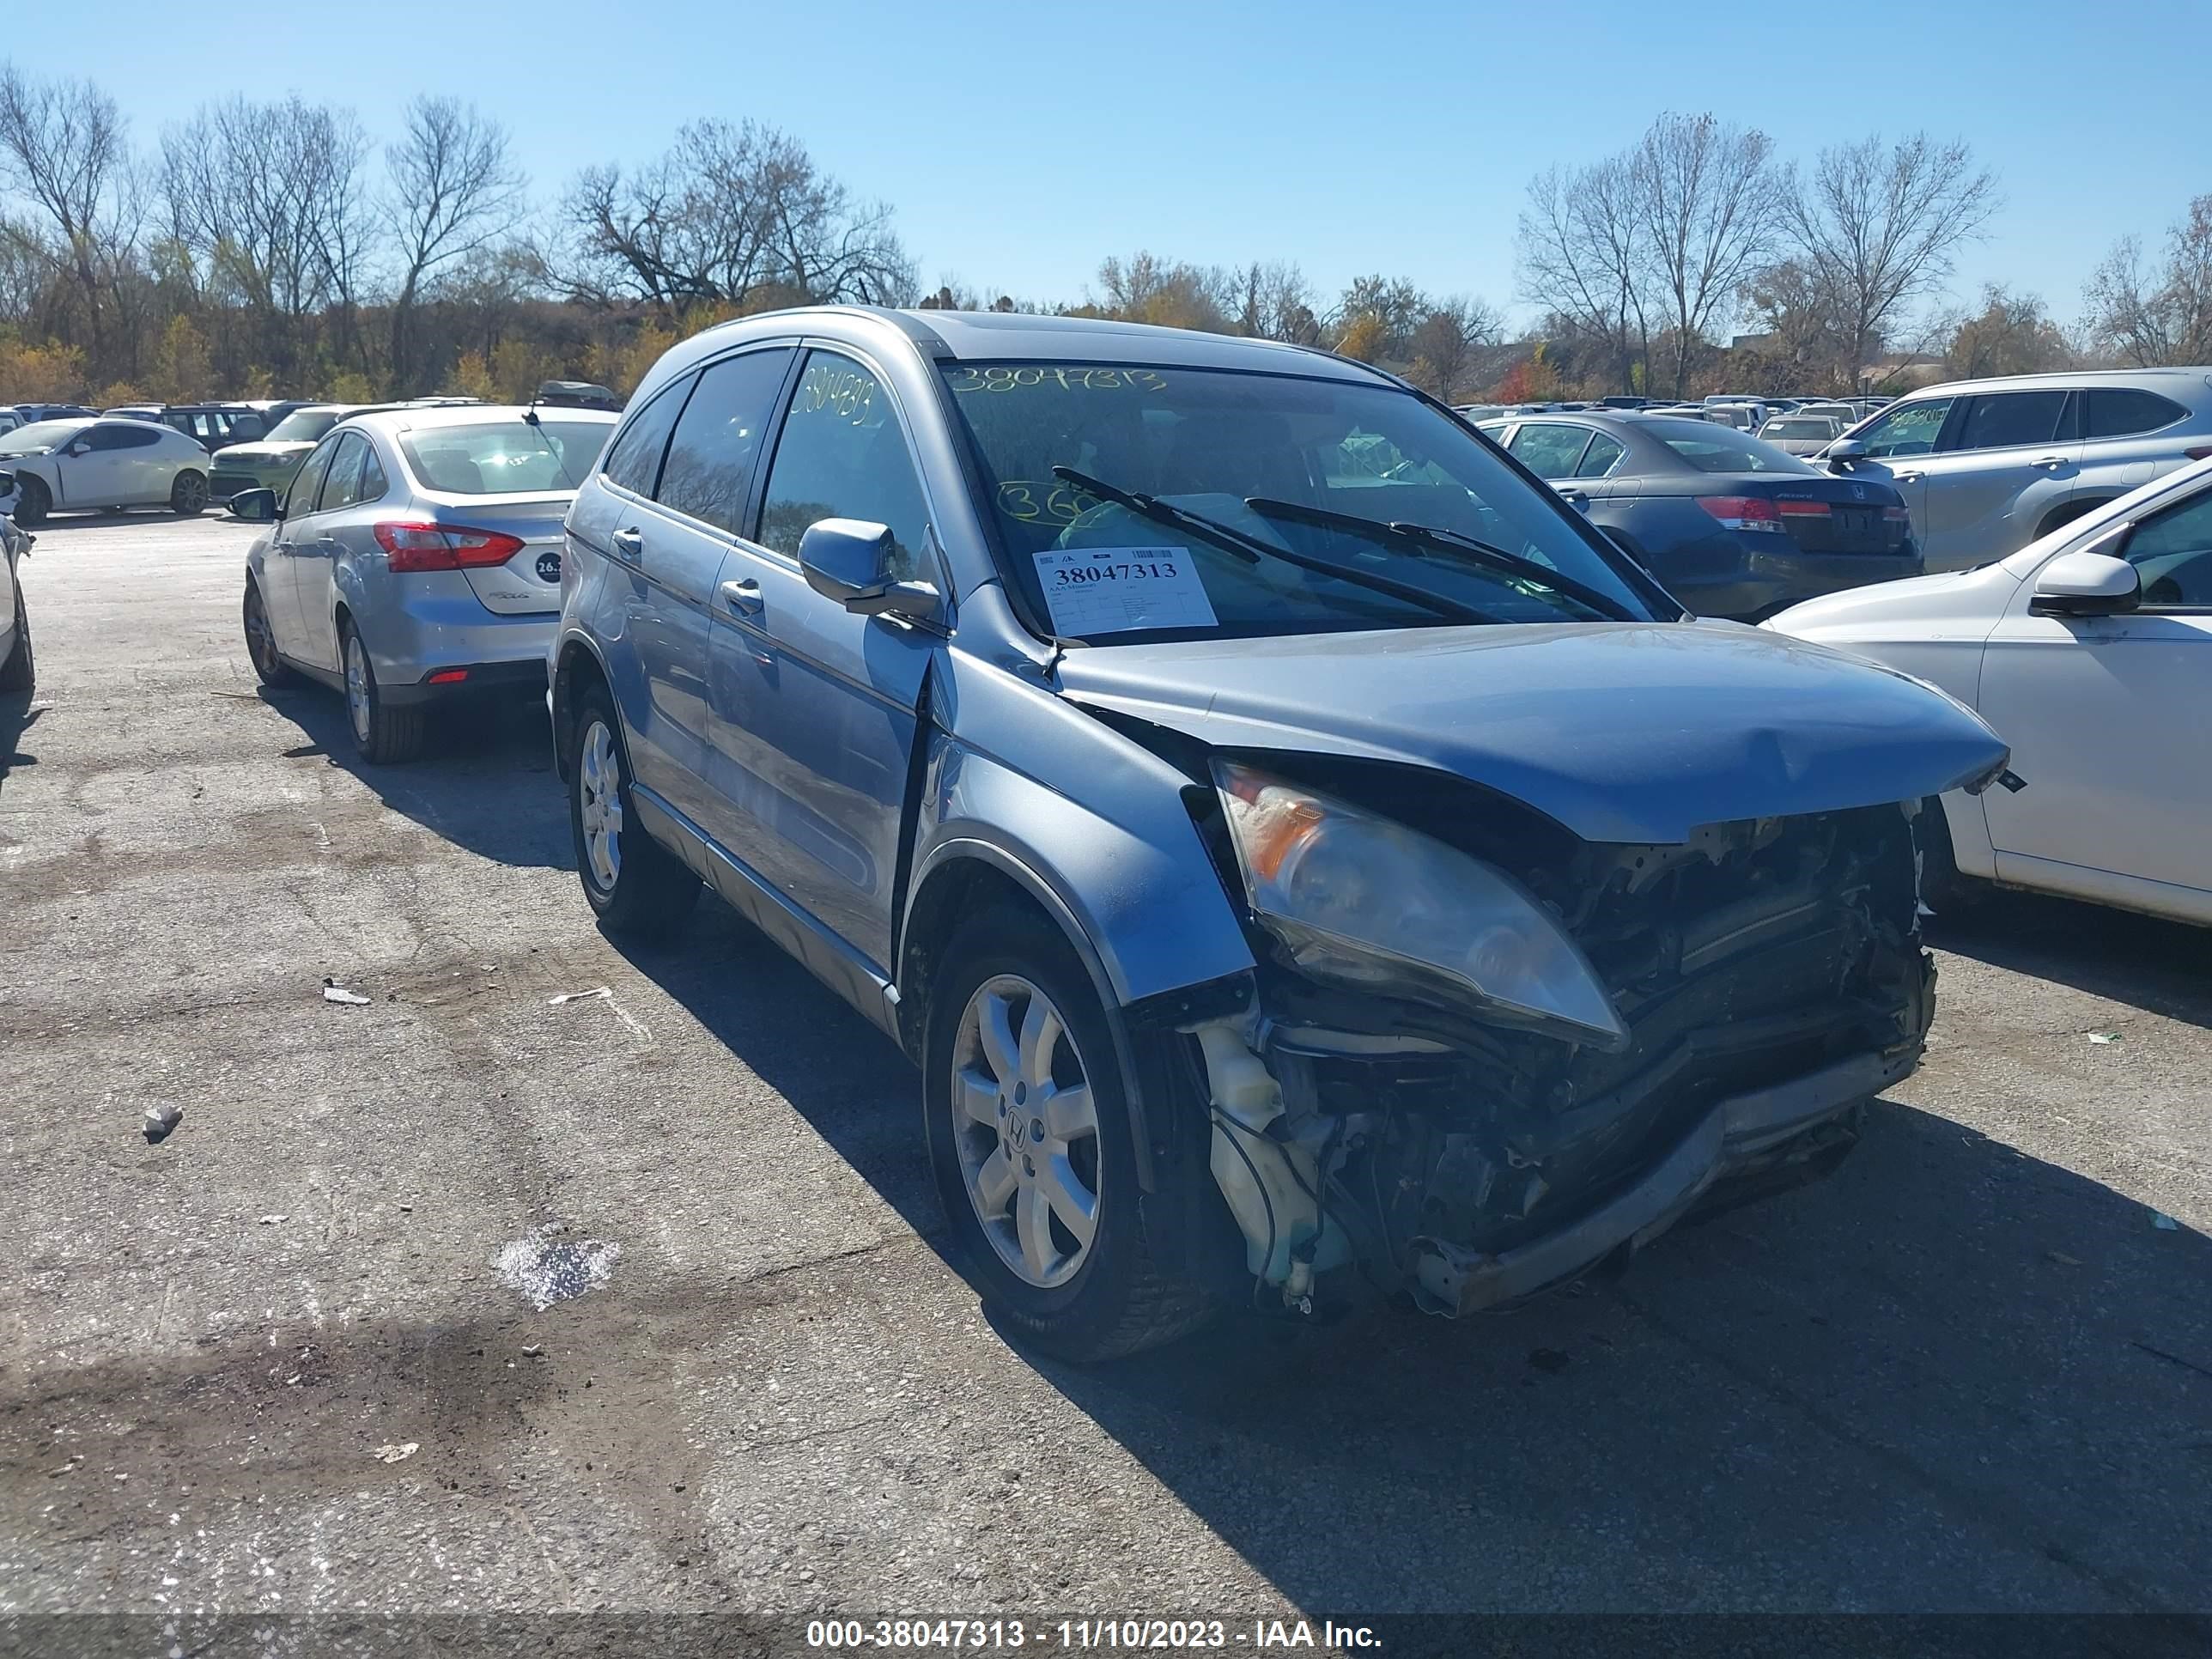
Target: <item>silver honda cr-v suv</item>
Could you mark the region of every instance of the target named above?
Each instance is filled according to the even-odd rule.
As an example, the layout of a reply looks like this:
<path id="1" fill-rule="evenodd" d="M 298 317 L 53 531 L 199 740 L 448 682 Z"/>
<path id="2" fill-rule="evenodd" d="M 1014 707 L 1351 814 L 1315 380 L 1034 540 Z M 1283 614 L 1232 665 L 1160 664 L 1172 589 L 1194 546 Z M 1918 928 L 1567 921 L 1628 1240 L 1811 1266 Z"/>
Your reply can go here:
<path id="1" fill-rule="evenodd" d="M 1164 1340 L 1225 1301 L 1300 1316 L 1382 1292 L 1450 1315 L 1500 1304 L 1631 1252 L 1686 1213 L 1825 1171 L 1857 1138 L 1864 1101 L 1914 1068 L 1933 1007 L 1933 969 L 1918 940 L 1913 823 L 1922 799 L 2001 773 L 2005 746 L 1957 702 L 1893 671 L 1735 624 L 1698 623 L 1551 489 L 1435 400 L 1366 366 L 1283 345 L 1077 319 L 821 309 L 744 319 L 678 345 L 649 373 L 568 515 L 552 720 L 585 896 L 610 932 L 667 927 L 708 883 L 921 1063 L 927 1152 L 963 1255 L 1009 1322 L 1061 1352 L 1092 1358 Z"/>
<path id="2" fill-rule="evenodd" d="M 1828 444 L 1820 455 L 1833 470 L 1876 476 L 1893 484 L 1905 497 L 1929 573 L 1963 569 L 2002 559 L 2058 526 L 2173 469 L 2212 453 L 2212 368 L 2196 367 L 2041 374 L 1934 386 L 1891 404 Z"/>

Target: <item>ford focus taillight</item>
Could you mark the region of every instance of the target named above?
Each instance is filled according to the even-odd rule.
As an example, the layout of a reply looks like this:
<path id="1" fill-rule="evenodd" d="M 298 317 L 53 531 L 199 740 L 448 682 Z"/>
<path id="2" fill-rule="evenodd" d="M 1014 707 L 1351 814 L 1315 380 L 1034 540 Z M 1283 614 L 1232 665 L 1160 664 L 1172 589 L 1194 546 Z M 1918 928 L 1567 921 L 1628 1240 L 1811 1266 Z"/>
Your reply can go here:
<path id="1" fill-rule="evenodd" d="M 373 534 L 387 556 L 387 569 L 398 574 L 494 567 L 504 564 L 525 546 L 522 539 L 505 533 L 474 528 L 418 522 L 384 521 L 374 525 Z"/>

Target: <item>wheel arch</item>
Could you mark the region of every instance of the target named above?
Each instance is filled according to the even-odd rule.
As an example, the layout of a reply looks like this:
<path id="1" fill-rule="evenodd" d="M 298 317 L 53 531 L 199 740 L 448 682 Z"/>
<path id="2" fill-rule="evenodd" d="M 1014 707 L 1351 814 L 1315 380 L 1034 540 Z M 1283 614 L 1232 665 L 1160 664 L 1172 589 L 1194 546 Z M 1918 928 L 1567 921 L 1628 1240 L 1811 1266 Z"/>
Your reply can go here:
<path id="1" fill-rule="evenodd" d="M 574 704 L 580 687 L 594 681 L 608 692 L 612 703 L 612 680 L 597 648 L 581 635 L 571 633 L 562 637 L 558 643 L 549 682 L 550 713 L 557 776 L 565 784 L 568 781 L 568 757 L 574 740 Z"/>
<path id="2" fill-rule="evenodd" d="M 2118 499 L 2120 492 L 2107 491 L 2091 495 L 2070 497 L 2050 508 L 2039 521 L 2033 539 L 2039 539 L 2054 531 Z"/>
<path id="3" fill-rule="evenodd" d="M 902 1045 L 914 1062 L 926 1066 L 934 979 L 944 965 L 943 944 L 956 919 L 995 903 L 1022 908 L 1042 920 L 1068 943 L 1091 981 L 1112 1039 L 1127 1091 L 1139 1183 L 1146 1193 L 1158 1189 L 1154 1134 L 1139 1083 L 1143 1077 L 1126 1009 L 1102 951 L 1069 902 L 1042 874 L 1016 852 L 988 840 L 964 837 L 939 842 L 915 872 L 901 933 L 898 957 L 898 1012 Z"/>

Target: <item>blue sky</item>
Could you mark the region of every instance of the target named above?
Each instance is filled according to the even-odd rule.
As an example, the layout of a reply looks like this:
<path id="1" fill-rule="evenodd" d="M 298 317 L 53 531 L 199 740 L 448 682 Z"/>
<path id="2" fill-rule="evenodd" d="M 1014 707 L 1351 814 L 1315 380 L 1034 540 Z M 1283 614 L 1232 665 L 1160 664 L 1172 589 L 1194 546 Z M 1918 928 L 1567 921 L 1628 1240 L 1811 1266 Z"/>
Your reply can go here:
<path id="1" fill-rule="evenodd" d="M 204 100 L 240 90 L 349 104 L 380 138 L 416 92 L 460 94 L 508 122 L 538 191 L 551 194 L 586 161 L 649 157 L 691 116 L 753 117 L 789 130 L 858 192 L 889 200 L 922 271 L 1034 299 L 1079 298 L 1103 256 L 1143 248 L 1202 263 L 1294 258 L 1325 291 L 1374 269 L 1512 304 L 1514 221 L 1531 173 L 1621 148 L 1660 110 L 1705 111 L 1767 130 L 1787 156 L 1877 131 L 1964 136 L 2001 174 L 2008 203 L 1985 242 L 1966 251 L 1951 286 L 1964 299 L 1994 280 L 2041 292 L 2063 319 L 2113 240 L 2135 231 L 2154 244 L 2193 194 L 2212 191 L 2203 70 L 2212 21 L 2207 0 L 2008 0 L 1534 4 L 1121 4 L 737 3 L 671 0 L 629 6 L 524 0 L 201 9 L 111 0 L 99 7 L 12 5 L 2 52 L 25 70 L 93 76 L 120 98 L 143 143 Z"/>

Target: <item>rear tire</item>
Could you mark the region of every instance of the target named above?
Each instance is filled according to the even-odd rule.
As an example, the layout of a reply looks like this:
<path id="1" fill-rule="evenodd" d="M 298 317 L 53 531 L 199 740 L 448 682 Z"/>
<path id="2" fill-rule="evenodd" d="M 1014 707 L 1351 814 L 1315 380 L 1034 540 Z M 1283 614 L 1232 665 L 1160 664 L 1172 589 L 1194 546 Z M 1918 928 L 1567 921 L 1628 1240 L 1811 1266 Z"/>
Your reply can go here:
<path id="1" fill-rule="evenodd" d="M 5 661 L 0 663 L 0 693 L 28 694 L 35 690 L 35 664 L 30 627 L 19 577 L 15 586 L 14 601 L 15 642 Z"/>
<path id="2" fill-rule="evenodd" d="M 702 884 L 687 866 L 651 838 L 636 814 L 631 792 L 632 775 L 618 719 L 607 690 L 594 683 L 578 696 L 572 726 L 574 747 L 567 758 L 571 826 L 580 881 L 602 928 L 611 936 L 651 939 L 667 936 L 679 927 L 697 902 Z"/>
<path id="3" fill-rule="evenodd" d="M 249 577 L 242 605 L 242 620 L 250 659 L 263 684 L 277 689 L 296 684 L 297 675 L 279 654 L 258 582 Z"/>
<path id="4" fill-rule="evenodd" d="M 18 504 L 13 516 L 19 526 L 34 526 L 45 523 L 52 509 L 52 496 L 44 481 L 27 474 L 18 473 L 17 477 L 19 493 Z"/>
<path id="5" fill-rule="evenodd" d="M 172 511 L 181 516 L 197 517 L 205 510 L 210 499 L 210 486 L 206 476 L 196 471 L 187 469 L 179 473 L 173 482 L 170 503 Z"/>
<path id="6" fill-rule="evenodd" d="M 341 660 L 344 669 L 349 724 L 357 752 L 364 762 L 379 766 L 411 760 L 420 750 L 423 736 L 425 711 L 422 707 L 393 708 L 385 703 L 375 679 L 373 663 L 350 618 L 345 618 L 340 628 Z"/>
<path id="7" fill-rule="evenodd" d="M 1043 1350 L 1079 1364 L 1098 1362 L 1165 1343 L 1202 1326 L 1214 1310 L 1211 1297 L 1155 1259 L 1139 1210 L 1134 1139 L 1127 1104 L 1133 1083 L 1123 1075 L 1107 1014 L 1083 965 L 1059 931 L 1026 908 L 1001 905 L 972 916 L 955 931 L 933 981 L 925 1046 L 924 1127 L 940 1200 L 974 1283 L 1003 1320 Z M 1071 1200 L 1088 1214 L 1089 1238 L 1064 1221 Z M 1085 1102 L 1055 1118 L 1053 1108 L 1080 1087 Z"/>

